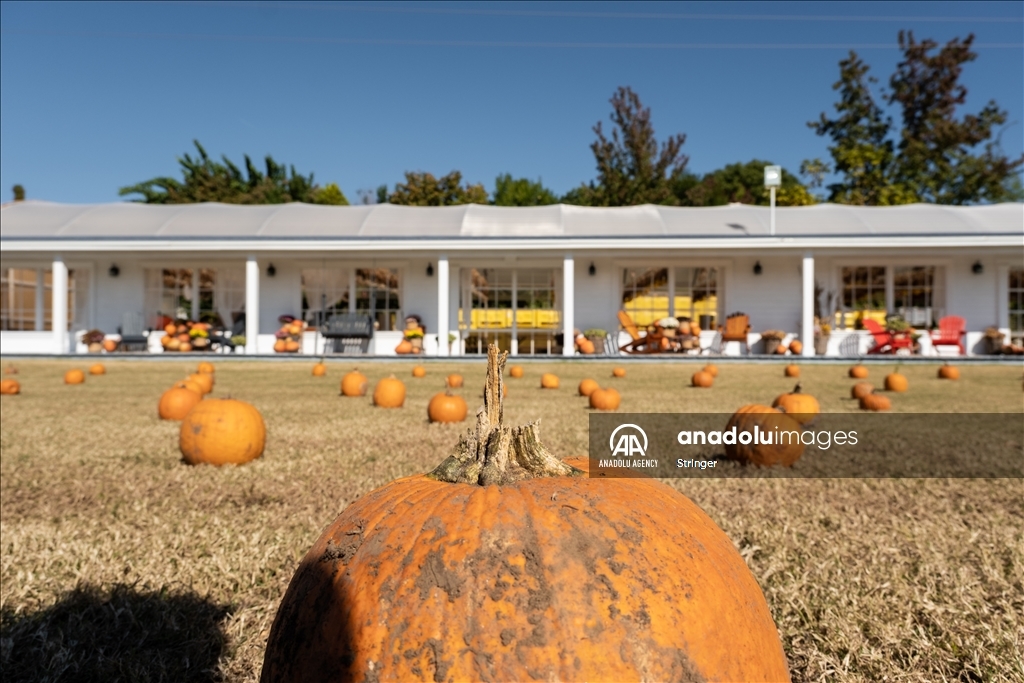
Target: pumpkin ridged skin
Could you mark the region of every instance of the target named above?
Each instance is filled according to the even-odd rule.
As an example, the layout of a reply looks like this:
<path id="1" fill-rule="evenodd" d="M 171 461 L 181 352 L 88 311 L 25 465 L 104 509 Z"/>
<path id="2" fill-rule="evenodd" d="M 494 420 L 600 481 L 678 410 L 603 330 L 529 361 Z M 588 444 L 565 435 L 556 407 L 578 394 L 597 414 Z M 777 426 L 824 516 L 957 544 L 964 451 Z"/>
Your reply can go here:
<path id="1" fill-rule="evenodd" d="M 854 366 L 849 369 L 849 377 L 859 379 L 864 379 L 868 377 L 868 370 L 865 366 L 858 365 Z"/>
<path id="2" fill-rule="evenodd" d="M 321 363 L 316 363 L 313 367 L 311 372 L 312 376 L 317 377 L 322 377 L 326 375 L 327 369 L 325 364 Z"/>
<path id="3" fill-rule="evenodd" d="M 783 374 L 787 377 L 791 377 L 795 378 L 800 376 L 800 370 L 799 366 L 793 365 L 787 365 Z"/>
<path id="4" fill-rule="evenodd" d="M 709 388 L 713 386 L 714 378 L 711 374 L 702 370 L 694 373 L 691 379 L 691 383 L 693 387 L 704 388 Z"/>
<path id="5" fill-rule="evenodd" d="M 450 374 L 446 379 L 448 387 L 453 388 L 459 388 L 463 387 L 464 381 L 462 375 L 458 374 Z"/>
<path id="6" fill-rule="evenodd" d="M 551 373 L 544 373 L 541 377 L 541 388 L 548 389 L 559 389 L 559 378 L 555 375 Z"/>
<path id="7" fill-rule="evenodd" d="M 537 478 L 501 487 L 443 483 L 421 475 L 397 480 L 356 500 L 325 530 L 306 555 L 292 579 L 270 632 L 261 682 L 464 680 L 523 681 L 530 680 L 789 681 L 786 659 L 763 594 L 732 542 L 697 505 L 666 485 L 646 479 Z M 582 470 L 588 466 L 586 458 L 568 461 Z"/>
<path id="8" fill-rule="evenodd" d="M 422 378 L 426 376 L 426 370 L 421 366 L 415 366 L 412 371 L 412 376 L 415 378 Z"/>
<path id="9" fill-rule="evenodd" d="M 801 424 L 807 424 L 814 420 L 820 413 L 820 405 L 814 396 L 800 392 L 801 386 L 799 382 L 792 392 L 778 396 L 772 404 L 773 408 L 780 409 Z"/>
<path id="10" fill-rule="evenodd" d="M 200 401 L 183 419 L 179 434 L 179 447 L 186 462 L 193 465 L 204 463 L 219 466 L 227 464 L 244 464 L 261 456 L 265 446 L 266 430 L 263 418 L 255 407 L 245 402 L 233 399 L 209 399 Z"/>
<path id="11" fill-rule="evenodd" d="M 161 397 L 158 404 L 158 414 L 161 419 L 172 420 L 182 420 L 203 398 L 202 394 L 188 388 L 182 383 L 166 391 Z"/>
<path id="12" fill-rule="evenodd" d="M 353 371 L 346 374 L 343 378 L 341 384 L 341 392 L 343 396 L 350 397 L 356 397 L 365 396 L 369 386 L 367 378 L 361 373 L 357 371 Z"/>
<path id="13" fill-rule="evenodd" d="M 509 371 L 510 376 L 513 378 L 522 378 L 524 374 L 524 369 L 520 366 L 512 366 Z"/>
<path id="14" fill-rule="evenodd" d="M 858 400 L 871 393 L 874 391 L 874 386 L 867 382 L 857 382 L 851 389 L 851 397 Z"/>
<path id="15" fill-rule="evenodd" d="M 909 385 L 906 377 L 901 374 L 894 372 L 886 376 L 884 384 L 886 391 L 890 391 L 900 393 L 907 391 Z"/>
<path id="16" fill-rule="evenodd" d="M 5 395 L 15 395 L 20 393 L 20 384 L 17 380 L 11 379 L 0 380 L 0 394 Z"/>
<path id="17" fill-rule="evenodd" d="M 215 369 L 212 363 L 207 361 L 203 361 L 198 364 L 197 369 L 197 373 L 201 373 L 211 375 L 215 374 Z"/>
<path id="18" fill-rule="evenodd" d="M 592 392 L 589 397 L 589 401 L 591 409 L 606 411 L 612 411 L 617 410 L 621 403 L 621 396 L 618 391 L 613 388 L 599 389 Z"/>
<path id="19" fill-rule="evenodd" d="M 85 375 L 83 371 L 79 369 L 73 369 L 66 372 L 64 376 L 64 384 L 81 384 L 85 382 Z"/>
<path id="20" fill-rule="evenodd" d="M 578 392 L 580 396 L 589 397 L 592 393 L 600 388 L 597 382 L 589 377 L 581 381 L 578 388 Z"/>
<path id="21" fill-rule="evenodd" d="M 393 377 L 389 377 L 380 380 L 376 386 L 373 395 L 373 402 L 375 406 L 386 408 L 397 408 L 403 406 L 406 394 L 406 389 L 404 383 Z"/>
<path id="22" fill-rule="evenodd" d="M 188 380 L 192 381 L 201 387 L 204 395 L 212 392 L 214 384 L 213 376 L 205 373 L 196 373 L 189 376 Z"/>
<path id="23" fill-rule="evenodd" d="M 427 411 L 430 422 L 443 423 L 464 422 L 468 412 L 468 405 L 462 397 L 445 392 L 441 392 L 432 397 L 428 405 Z"/>
<path id="24" fill-rule="evenodd" d="M 103 375 L 106 373 L 105 366 L 102 364 L 98 363 L 93 365 L 89 368 L 89 375 Z"/>
<path id="25" fill-rule="evenodd" d="M 717 378 L 718 374 L 719 374 L 719 370 L 717 366 L 713 364 L 709 364 L 704 367 L 702 371 L 710 374 L 713 378 Z"/>
<path id="26" fill-rule="evenodd" d="M 802 456 L 804 445 L 799 442 L 767 445 L 761 444 L 728 444 L 724 445 L 726 456 L 743 462 L 760 466 L 790 466 Z M 742 407 L 734 413 L 727 424 L 726 429 L 730 430 L 735 426 L 740 431 L 747 431 L 753 434 L 755 425 L 763 432 L 773 432 L 773 438 L 776 427 L 780 433 L 784 431 L 802 433 L 801 425 L 792 417 L 767 406 L 754 404 Z"/>
<path id="27" fill-rule="evenodd" d="M 957 380 L 960 376 L 959 369 L 954 366 L 944 365 L 939 367 L 937 376 L 941 379 Z"/>
<path id="28" fill-rule="evenodd" d="M 875 393 L 870 393 L 860 399 L 859 404 L 861 409 L 865 410 L 880 411 L 888 411 L 891 407 L 891 402 L 889 398 L 883 395 Z"/>

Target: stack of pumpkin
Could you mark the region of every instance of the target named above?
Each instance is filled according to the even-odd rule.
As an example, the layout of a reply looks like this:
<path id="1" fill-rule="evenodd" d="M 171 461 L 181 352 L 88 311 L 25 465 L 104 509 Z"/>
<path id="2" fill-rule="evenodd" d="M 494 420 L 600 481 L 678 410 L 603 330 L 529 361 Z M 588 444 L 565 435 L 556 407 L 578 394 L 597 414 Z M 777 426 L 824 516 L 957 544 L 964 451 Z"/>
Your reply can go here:
<path id="1" fill-rule="evenodd" d="M 162 395 L 158 405 L 158 411 L 160 419 L 173 420 L 183 420 L 196 405 L 208 394 L 212 392 L 214 381 L 214 370 L 213 365 L 207 362 L 201 362 L 197 368 L 197 372 L 176 383 Z"/>
<path id="2" fill-rule="evenodd" d="M 617 390 L 613 388 L 606 388 L 602 389 L 596 381 L 590 378 L 586 378 L 579 383 L 578 392 L 580 396 L 584 396 L 588 398 L 591 409 L 606 411 L 612 411 L 617 410 L 621 402 L 621 396 Z"/>
<path id="3" fill-rule="evenodd" d="M 281 328 L 275 333 L 276 340 L 273 348 L 276 353 L 293 353 L 298 352 L 301 348 L 301 336 L 307 324 L 303 321 L 289 316 L 282 316 L 279 320 L 282 324 Z"/>
<path id="4" fill-rule="evenodd" d="M 169 322 L 164 328 L 165 334 L 161 339 L 161 344 L 165 351 L 174 352 L 189 352 L 195 350 L 199 351 L 208 349 L 210 345 L 209 332 L 211 326 L 207 323 L 188 321 Z"/>

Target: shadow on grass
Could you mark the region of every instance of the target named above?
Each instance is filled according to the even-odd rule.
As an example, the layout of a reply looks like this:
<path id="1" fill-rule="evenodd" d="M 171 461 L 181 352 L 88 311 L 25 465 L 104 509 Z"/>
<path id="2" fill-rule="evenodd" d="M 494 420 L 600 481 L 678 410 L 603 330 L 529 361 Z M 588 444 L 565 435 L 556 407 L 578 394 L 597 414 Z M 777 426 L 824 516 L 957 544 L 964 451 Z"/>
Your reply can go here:
<path id="1" fill-rule="evenodd" d="M 34 613 L 18 614 L 5 610 L 0 616 L 0 668 L 5 682 L 110 681 L 221 681 L 217 666 L 226 641 L 220 625 L 230 610 L 190 592 L 140 592 L 128 585 L 119 585 L 110 591 L 88 586 L 76 588 L 51 607 Z"/>

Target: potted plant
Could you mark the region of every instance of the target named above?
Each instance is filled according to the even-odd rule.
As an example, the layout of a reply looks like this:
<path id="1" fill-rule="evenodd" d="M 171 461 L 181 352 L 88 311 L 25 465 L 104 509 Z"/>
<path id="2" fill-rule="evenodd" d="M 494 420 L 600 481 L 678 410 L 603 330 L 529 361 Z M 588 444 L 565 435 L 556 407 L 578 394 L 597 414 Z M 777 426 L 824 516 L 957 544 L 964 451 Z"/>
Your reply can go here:
<path id="1" fill-rule="evenodd" d="M 97 329 L 93 329 L 84 333 L 81 339 L 82 343 L 87 345 L 89 353 L 100 353 L 103 349 L 102 344 L 105 338 L 105 333 Z"/>
<path id="2" fill-rule="evenodd" d="M 407 329 L 404 333 L 404 338 L 409 341 L 413 348 L 413 353 L 419 353 L 422 349 L 423 340 L 424 334 L 422 328 L 419 328 L 411 330 Z"/>
<path id="3" fill-rule="evenodd" d="M 985 353 L 991 355 L 995 355 L 1003 353 L 1003 340 L 1005 335 L 995 326 L 986 328 L 984 335 Z"/>
<path id="4" fill-rule="evenodd" d="M 584 335 L 594 346 L 595 354 L 604 354 L 605 340 L 607 336 L 607 331 L 599 328 L 591 328 L 584 331 Z"/>
<path id="5" fill-rule="evenodd" d="M 814 340 L 815 354 L 821 356 L 826 354 L 832 327 L 830 323 L 821 318 L 815 317 Z"/>
<path id="6" fill-rule="evenodd" d="M 771 329 L 773 330 L 767 330 L 761 333 L 761 338 L 764 344 L 764 353 L 770 355 L 775 354 L 779 345 L 786 335 L 784 331 Z"/>

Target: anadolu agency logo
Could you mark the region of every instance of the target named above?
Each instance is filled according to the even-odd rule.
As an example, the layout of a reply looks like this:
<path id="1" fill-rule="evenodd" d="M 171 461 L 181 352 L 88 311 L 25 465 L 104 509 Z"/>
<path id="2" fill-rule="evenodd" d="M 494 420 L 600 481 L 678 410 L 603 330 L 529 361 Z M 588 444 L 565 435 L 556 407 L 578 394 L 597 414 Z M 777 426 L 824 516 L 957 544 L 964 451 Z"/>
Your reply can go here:
<path id="1" fill-rule="evenodd" d="M 647 434 L 641 427 L 635 424 L 628 423 L 619 425 L 611 434 L 609 438 L 609 449 L 611 453 L 611 459 L 602 459 L 599 463 L 599 467 L 657 467 L 657 460 L 645 459 L 649 443 Z"/>

